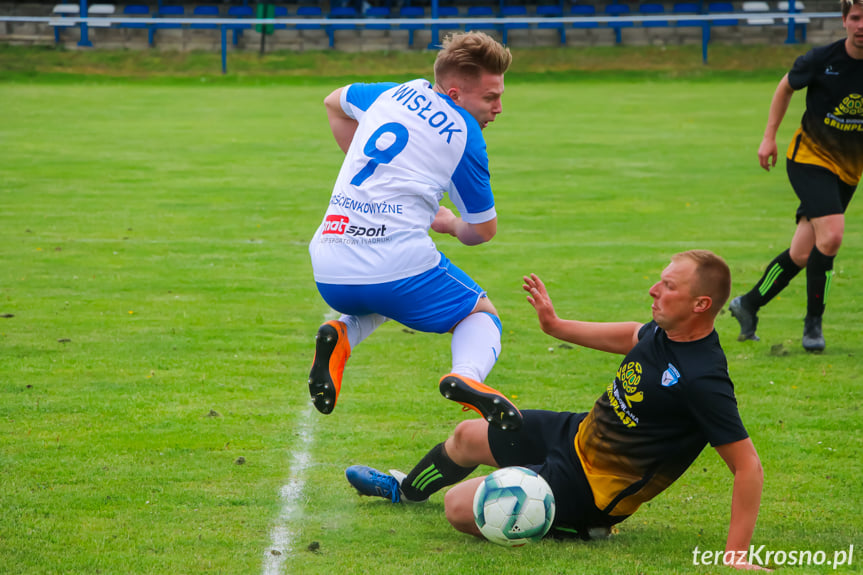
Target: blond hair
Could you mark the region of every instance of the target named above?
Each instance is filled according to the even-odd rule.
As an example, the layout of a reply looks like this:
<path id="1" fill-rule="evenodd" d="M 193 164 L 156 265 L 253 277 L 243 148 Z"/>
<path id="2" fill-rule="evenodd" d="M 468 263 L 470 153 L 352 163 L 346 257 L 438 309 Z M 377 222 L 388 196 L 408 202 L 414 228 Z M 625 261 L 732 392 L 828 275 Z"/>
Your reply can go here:
<path id="1" fill-rule="evenodd" d="M 512 57 L 510 50 L 485 33 L 476 31 L 448 35 L 442 42 L 442 48 L 437 55 L 434 65 L 435 82 L 440 84 L 450 77 L 457 76 L 470 80 L 479 79 L 483 72 L 498 75 L 504 74 L 511 63 Z"/>
<path id="2" fill-rule="evenodd" d="M 841 10 L 843 19 L 847 17 L 850 12 L 851 8 L 854 4 L 863 5 L 863 0 L 839 0 Z"/>
<path id="3" fill-rule="evenodd" d="M 712 311 L 714 318 L 723 307 L 729 298 L 731 289 L 731 274 L 728 265 L 722 258 L 710 251 L 697 249 L 679 253 L 672 256 L 672 261 L 684 258 L 692 261 L 696 264 L 695 279 L 691 287 L 693 296 L 709 296 L 712 301 Z"/>

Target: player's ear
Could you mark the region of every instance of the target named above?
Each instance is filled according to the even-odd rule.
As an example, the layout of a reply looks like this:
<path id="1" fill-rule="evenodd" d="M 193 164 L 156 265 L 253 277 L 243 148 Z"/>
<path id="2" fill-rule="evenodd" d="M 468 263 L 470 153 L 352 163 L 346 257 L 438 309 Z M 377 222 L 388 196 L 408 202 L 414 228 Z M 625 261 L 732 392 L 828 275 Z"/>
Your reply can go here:
<path id="1" fill-rule="evenodd" d="M 696 298 L 694 306 L 693 311 L 697 313 L 703 313 L 709 311 L 712 307 L 712 297 L 704 295 L 706 296 L 700 296 Z"/>
<path id="2" fill-rule="evenodd" d="M 449 87 L 446 91 L 446 93 L 453 101 L 458 102 L 462 93 L 468 91 L 471 85 L 471 79 L 461 74 L 455 74 L 450 78 L 448 79 Z"/>

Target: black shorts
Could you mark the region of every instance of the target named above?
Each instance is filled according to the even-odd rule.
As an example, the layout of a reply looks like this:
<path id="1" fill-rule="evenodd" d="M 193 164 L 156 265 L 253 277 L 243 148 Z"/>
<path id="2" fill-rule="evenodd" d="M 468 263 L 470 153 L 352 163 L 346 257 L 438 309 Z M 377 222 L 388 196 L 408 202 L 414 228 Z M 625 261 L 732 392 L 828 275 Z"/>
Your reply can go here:
<path id="1" fill-rule="evenodd" d="M 504 431 L 489 425 L 488 432 L 489 445 L 493 456 L 501 467 L 522 466 L 534 470 L 547 481 L 554 494 L 556 510 L 552 536 L 563 536 L 570 532 L 583 539 L 589 538 L 588 532 L 591 527 L 608 527 L 626 518 L 618 516 L 611 517 L 601 512 L 595 505 L 592 492 L 574 448 L 574 441 L 579 425 L 588 414 L 537 410 L 522 410 L 523 422 L 518 432 Z"/>
<path id="2" fill-rule="evenodd" d="M 786 170 L 791 184 L 800 201 L 796 214 L 797 221 L 804 217 L 811 219 L 824 216 L 844 213 L 855 191 L 856 187 L 843 182 L 837 175 L 824 167 L 808 164 L 803 164 L 787 159 Z"/>

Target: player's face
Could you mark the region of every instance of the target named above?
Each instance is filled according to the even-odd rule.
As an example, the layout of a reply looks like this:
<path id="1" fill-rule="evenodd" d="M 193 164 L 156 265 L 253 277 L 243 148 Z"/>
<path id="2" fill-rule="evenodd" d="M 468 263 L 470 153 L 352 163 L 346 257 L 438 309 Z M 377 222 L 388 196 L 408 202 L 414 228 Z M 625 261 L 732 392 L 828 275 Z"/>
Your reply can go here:
<path id="1" fill-rule="evenodd" d="M 688 258 L 682 258 L 671 263 L 663 270 L 660 280 L 652 286 L 649 292 L 654 301 L 652 307 L 653 318 L 659 326 L 667 331 L 679 326 L 692 316 L 697 300 L 692 294 L 692 287 L 695 280 L 696 263 Z"/>
<path id="2" fill-rule="evenodd" d="M 450 89 L 448 93 L 455 103 L 462 107 L 476 119 L 482 130 L 502 112 L 501 98 L 504 91 L 504 75 L 483 72 L 479 79 L 459 81 L 457 85 Z"/>
<path id="3" fill-rule="evenodd" d="M 856 3 L 852 5 L 848 15 L 843 18 L 843 25 L 846 29 L 847 37 L 846 48 L 851 56 L 857 58 L 863 58 L 863 6 Z"/>

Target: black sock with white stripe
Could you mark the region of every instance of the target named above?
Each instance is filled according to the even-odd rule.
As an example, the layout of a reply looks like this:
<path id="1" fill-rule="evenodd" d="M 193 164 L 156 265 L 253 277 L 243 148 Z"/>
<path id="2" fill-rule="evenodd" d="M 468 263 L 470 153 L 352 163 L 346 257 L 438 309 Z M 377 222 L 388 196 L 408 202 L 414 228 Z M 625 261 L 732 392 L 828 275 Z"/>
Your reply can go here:
<path id="1" fill-rule="evenodd" d="M 445 487 L 457 483 L 471 474 L 478 466 L 468 467 L 462 467 L 453 462 L 446 453 L 443 442 L 431 449 L 411 471 L 403 481 L 401 487 L 401 492 L 406 499 L 417 501 L 425 500 L 432 494 Z"/>

